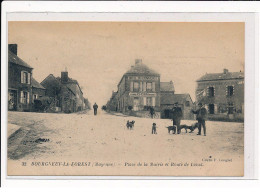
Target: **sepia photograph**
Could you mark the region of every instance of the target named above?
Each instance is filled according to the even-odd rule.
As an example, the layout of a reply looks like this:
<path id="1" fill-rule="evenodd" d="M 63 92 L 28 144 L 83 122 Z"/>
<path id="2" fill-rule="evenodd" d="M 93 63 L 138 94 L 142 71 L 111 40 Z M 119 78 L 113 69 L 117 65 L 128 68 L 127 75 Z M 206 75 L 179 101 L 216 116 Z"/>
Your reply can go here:
<path id="1" fill-rule="evenodd" d="M 235 177 L 244 177 L 244 116 L 245 22 L 133 22 L 85 21 L 8 21 L 8 109 L 7 142 L 7 176 L 164 176 Z"/>

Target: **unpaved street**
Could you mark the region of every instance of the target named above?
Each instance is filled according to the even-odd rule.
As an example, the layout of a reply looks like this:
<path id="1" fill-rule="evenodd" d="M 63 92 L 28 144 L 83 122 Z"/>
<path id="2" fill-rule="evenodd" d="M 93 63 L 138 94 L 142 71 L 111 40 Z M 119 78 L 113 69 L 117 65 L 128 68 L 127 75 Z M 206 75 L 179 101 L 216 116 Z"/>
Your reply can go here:
<path id="1" fill-rule="evenodd" d="M 152 162 L 156 164 L 163 162 L 191 162 L 200 163 L 204 160 L 209 160 L 214 158 L 218 160 L 227 160 L 220 162 L 204 162 L 206 174 L 215 173 L 213 166 L 219 167 L 219 172 L 223 172 L 227 168 L 231 170 L 241 168 L 237 174 L 241 174 L 243 170 L 243 146 L 244 128 L 243 123 L 219 122 L 207 121 L 207 136 L 197 136 L 197 130 L 193 133 L 185 133 L 184 129 L 180 135 L 169 135 L 166 127 L 172 124 L 171 120 L 153 119 L 131 117 L 127 117 L 119 113 L 111 114 L 99 111 L 97 116 L 93 116 L 93 111 L 71 114 L 53 114 L 43 113 L 9 112 L 8 117 L 9 128 L 19 125 L 20 129 L 11 135 L 8 140 L 8 170 L 9 174 L 17 173 L 38 174 L 46 174 L 50 173 L 67 175 L 80 174 L 84 175 L 96 173 L 97 175 L 118 174 L 129 175 L 133 174 L 138 175 L 145 175 L 148 171 L 142 168 L 130 170 L 130 166 L 140 162 Z M 59 161 L 90 162 L 110 163 L 119 168 L 112 172 L 104 168 L 74 168 L 74 171 L 55 168 L 41 168 L 37 170 L 27 166 L 12 171 L 12 166 L 21 166 L 22 162 L 30 163 L 40 161 Z M 165 168 L 161 168 L 161 171 L 156 168 L 150 175 L 162 172 L 166 175 L 176 174 L 191 175 L 195 175 L 201 171 L 199 167 L 195 171 L 175 169 L 171 172 Z M 133 130 L 127 130 L 126 125 L 127 120 L 135 120 L 135 126 Z M 152 135 L 151 132 L 153 122 L 157 123 L 157 135 Z M 190 124 L 196 121 L 182 121 L 182 124 Z M 230 158 L 233 162 L 227 162 Z"/>

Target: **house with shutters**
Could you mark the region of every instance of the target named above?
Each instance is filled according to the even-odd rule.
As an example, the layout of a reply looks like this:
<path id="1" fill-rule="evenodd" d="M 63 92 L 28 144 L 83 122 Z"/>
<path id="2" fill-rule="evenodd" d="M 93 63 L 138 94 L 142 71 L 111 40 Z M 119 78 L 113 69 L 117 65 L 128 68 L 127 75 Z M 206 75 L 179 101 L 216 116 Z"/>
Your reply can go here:
<path id="1" fill-rule="evenodd" d="M 196 98 L 197 102 L 201 102 L 207 106 L 209 117 L 212 117 L 220 115 L 227 115 L 230 119 L 238 115 L 243 116 L 244 110 L 244 72 L 229 72 L 228 69 L 224 69 L 222 73 L 214 73 L 206 74 L 197 80 Z"/>
<path id="2" fill-rule="evenodd" d="M 32 107 L 32 72 L 33 68 L 20 58 L 17 55 L 17 44 L 9 44 L 8 47 L 8 110 L 26 111 L 30 111 Z"/>
<path id="3" fill-rule="evenodd" d="M 155 111 L 155 116 L 160 118 L 160 74 L 151 69 L 147 65 L 143 64 L 141 59 L 135 59 L 135 65 L 131 66 L 131 67 L 122 77 L 118 84 L 117 101 L 117 111 L 124 113 L 126 113 L 130 111 L 136 113 L 136 115 L 145 117 L 149 116 L 148 111 L 149 107 L 153 107 Z"/>

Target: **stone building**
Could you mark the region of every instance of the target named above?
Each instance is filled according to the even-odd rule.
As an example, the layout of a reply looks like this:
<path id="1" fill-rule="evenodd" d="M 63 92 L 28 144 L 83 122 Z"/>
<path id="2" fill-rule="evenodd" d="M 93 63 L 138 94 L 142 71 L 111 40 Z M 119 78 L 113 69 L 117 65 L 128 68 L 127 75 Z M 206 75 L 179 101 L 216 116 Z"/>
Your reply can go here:
<path id="1" fill-rule="evenodd" d="M 233 118 L 238 117 L 243 118 L 244 108 L 244 72 L 230 72 L 226 69 L 221 73 L 216 73 L 206 74 L 199 79 L 197 81 L 196 97 L 198 102 L 201 102 L 205 104 L 208 110 L 209 118 L 216 118 L 226 116 L 229 118 Z"/>
<path id="2" fill-rule="evenodd" d="M 147 65 L 143 64 L 141 59 L 135 59 L 135 65 L 131 66 L 131 69 L 126 72 L 122 77 L 118 85 L 117 101 L 118 101 L 117 107 L 118 111 L 125 113 L 130 111 L 136 113 L 136 115 L 145 117 L 150 115 L 147 115 L 148 109 L 149 107 L 153 107 L 156 113 L 155 116 L 160 118 L 160 74 L 149 68 Z"/>
<path id="3" fill-rule="evenodd" d="M 175 94 L 175 91 L 174 86 L 172 81 L 169 82 L 161 82 L 160 87 L 160 92 L 161 90 L 160 97 L 161 117 L 162 118 L 172 118 L 172 116 L 171 111 L 174 106 L 175 103 L 178 103 L 181 108 L 183 112 L 183 119 L 188 120 L 195 118 L 191 112 L 193 106 L 193 102 L 189 94 Z"/>
<path id="4" fill-rule="evenodd" d="M 61 77 L 56 77 L 52 74 L 48 75 L 41 83 L 46 89 L 46 96 L 50 97 L 52 100 L 51 105 L 53 107 L 50 107 L 53 111 L 58 112 L 60 111 L 68 113 L 75 112 L 79 111 L 84 109 L 85 105 L 84 100 L 83 93 L 77 81 L 72 79 L 68 77 L 68 72 L 61 72 Z"/>
<path id="5" fill-rule="evenodd" d="M 30 111 L 32 107 L 32 81 L 31 83 L 32 72 L 33 68 L 17 56 L 17 44 L 9 44 L 8 47 L 8 110 L 26 111 Z"/>

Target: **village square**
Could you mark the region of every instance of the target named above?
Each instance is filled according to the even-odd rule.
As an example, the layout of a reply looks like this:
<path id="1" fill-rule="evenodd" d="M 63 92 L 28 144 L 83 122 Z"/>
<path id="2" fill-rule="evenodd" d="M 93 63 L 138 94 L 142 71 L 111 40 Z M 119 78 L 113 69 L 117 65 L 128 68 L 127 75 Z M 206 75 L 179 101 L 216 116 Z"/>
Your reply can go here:
<path id="1" fill-rule="evenodd" d="M 31 176 L 36 172 L 28 167 L 55 165 L 94 167 L 86 170 L 70 170 L 63 172 L 72 175 L 96 174 L 135 175 L 142 172 L 146 174 L 145 165 L 161 168 L 148 172 L 152 175 L 160 174 L 167 175 L 190 175 L 189 171 L 180 170 L 184 166 L 195 168 L 191 175 L 199 175 L 202 167 L 206 175 L 216 174 L 225 175 L 227 167 L 236 175 L 243 173 L 244 145 L 244 80 L 243 53 L 243 44 L 240 40 L 243 35 L 243 26 L 239 24 L 233 26 L 236 30 L 229 30 L 232 26 L 225 24 L 179 24 L 147 23 L 143 25 L 136 23 L 82 23 L 22 23 L 10 23 L 10 38 L 8 46 L 8 113 L 7 142 L 8 170 L 9 174 L 22 174 L 27 171 Z M 62 169 L 41 169 L 41 174 L 63 173 Z M 217 41 L 224 33 L 230 36 L 222 42 Z M 129 171 L 129 167 L 142 166 L 142 170 Z M 176 172 L 171 172 L 165 165 L 175 167 Z M 213 165 L 220 168 L 218 173 L 214 171 Z M 222 27 L 223 32 L 215 31 Z M 18 169 L 11 166 L 24 166 Z M 195 33 L 188 33 L 191 28 Z M 37 45 L 33 41 L 40 40 Z M 108 170 L 116 166 L 116 170 Z M 240 171 L 234 170 L 239 166 Z M 74 30 L 73 26 L 81 30 Z"/>
<path id="2" fill-rule="evenodd" d="M 167 160 L 175 158 L 207 158 L 214 154 L 223 159 L 234 158 L 243 158 L 243 76 L 242 72 L 230 72 L 226 69 L 221 73 L 206 74 L 197 80 L 197 99 L 194 103 L 189 94 L 176 94 L 173 82 L 160 82 L 160 74 L 151 69 L 140 60 L 136 58 L 135 62 L 123 76 L 119 82 L 117 92 L 112 91 L 112 95 L 105 105 L 92 104 L 84 97 L 79 84 L 76 80 L 70 78 L 67 71 L 61 72 L 60 78 L 50 74 L 40 83 L 33 78 L 32 67 L 17 56 L 17 45 L 9 45 L 9 91 L 8 134 L 8 158 L 12 160 L 25 160 L 47 158 L 94 158 L 98 161 L 105 158 L 109 161 L 115 161 L 122 157 L 127 161 L 138 156 L 138 160 L 147 159 L 155 161 L 159 159 Z M 188 128 L 199 121 L 193 111 L 199 108 L 198 104 L 202 104 L 207 113 L 205 120 L 208 135 L 198 137 L 198 125 L 195 129 Z M 179 124 L 184 127 L 178 131 L 178 125 L 174 121 L 173 109 L 177 106 L 182 111 Z M 169 126 L 176 126 L 177 131 L 169 131 Z M 152 131 L 155 123 L 155 131 Z M 200 134 L 203 135 L 203 129 Z"/>

